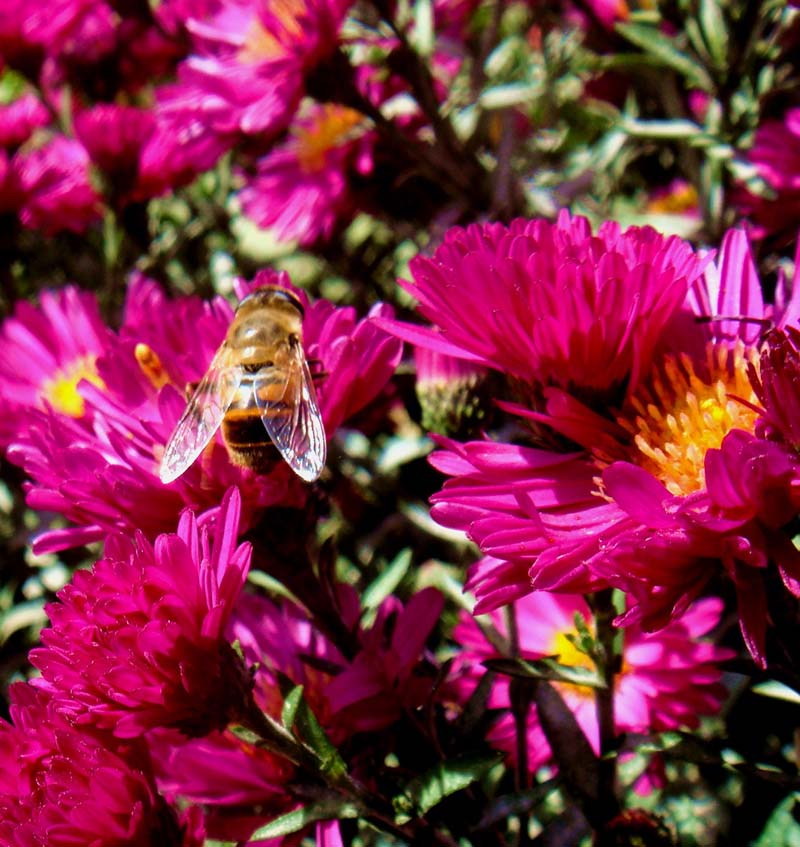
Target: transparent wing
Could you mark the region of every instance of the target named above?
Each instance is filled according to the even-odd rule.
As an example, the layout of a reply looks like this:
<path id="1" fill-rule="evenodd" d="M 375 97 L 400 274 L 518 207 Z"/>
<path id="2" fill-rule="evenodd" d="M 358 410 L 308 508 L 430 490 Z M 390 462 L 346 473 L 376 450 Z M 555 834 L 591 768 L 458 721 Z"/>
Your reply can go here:
<path id="1" fill-rule="evenodd" d="M 256 385 L 254 393 L 267 432 L 280 453 L 293 470 L 304 480 L 310 482 L 318 478 L 324 466 L 326 458 L 326 435 L 311 375 L 301 347 L 298 343 L 289 350 L 289 362 L 285 372 L 279 380 L 275 369 L 268 369 Z"/>
<path id="2" fill-rule="evenodd" d="M 170 483 L 182 474 L 196 459 L 215 434 L 235 396 L 241 380 L 241 369 L 232 364 L 230 348 L 224 342 L 215 355 L 206 373 L 189 400 L 186 408 L 166 446 L 159 472 L 160 479 L 165 484 Z"/>

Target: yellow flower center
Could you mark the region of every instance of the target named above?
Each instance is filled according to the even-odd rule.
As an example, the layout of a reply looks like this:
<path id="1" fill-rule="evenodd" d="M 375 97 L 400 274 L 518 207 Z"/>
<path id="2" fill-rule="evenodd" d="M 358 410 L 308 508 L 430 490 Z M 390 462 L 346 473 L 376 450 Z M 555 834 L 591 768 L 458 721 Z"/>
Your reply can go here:
<path id="1" fill-rule="evenodd" d="M 286 54 L 286 40 L 297 41 L 303 36 L 304 30 L 301 19 L 306 11 L 305 0 L 270 0 L 270 13 L 278 20 L 282 30 L 280 37 L 274 32 L 266 29 L 259 17 L 255 17 L 249 27 L 243 44 L 238 53 L 238 58 L 241 63 L 253 64 L 273 60 Z"/>
<path id="2" fill-rule="evenodd" d="M 579 667 L 594 671 L 595 666 L 591 658 L 575 646 L 572 639 L 578 635 L 577 631 L 567 632 L 557 631 L 553 639 L 550 653 L 556 657 L 559 664 L 571 667 Z M 563 692 L 569 691 L 582 697 L 594 698 L 594 690 L 589 686 L 560 682 L 555 685 Z"/>
<path id="3" fill-rule="evenodd" d="M 748 361 L 757 361 L 754 351 L 747 351 L 742 344 L 737 344 L 733 349 L 709 345 L 707 356 L 707 376 L 698 376 L 688 356 L 666 356 L 652 383 L 635 394 L 630 405 L 618 419 L 618 423 L 632 436 L 635 447 L 631 460 L 660 480 L 674 496 L 685 495 L 702 489 L 705 485 L 704 462 L 707 451 L 720 446 L 725 436 L 734 428 L 753 431 L 757 413 L 740 400 L 758 404 L 746 373 Z"/>
<path id="4" fill-rule="evenodd" d="M 84 400 L 77 390 L 78 383 L 82 380 L 86 380 L 102 389 L 105 385 L 97 372 L 95 362 L 97 358 L 93 355 L 86 355 L 78 358 L 68 365 L 60 370 L 51 378 L 45 381 L 42 386 L 42 396 L 56 411 L 72 417 L 79 418 L 83 416 L 85 411 L 85 405 Z"/>
<path id="5" fill-rule="evenodd" d="M 686 183 L 677 186 L 666 193 L 649 201 L 647 205 L 647 211 L 652 213 L 671 214 L 678 214 L 696 209 L 699 201 L 697 192 L 693 185 Z"/>
<path id="6" fill-rule="evenodd" d="M 297 156 L 301 169 L 307 173 L 318 172 L 325 167 L 327 152 L 343 143 L 351 138 L 353 129 L 362 122 L 363 116 L 360 112 L 337 104 L 324 104 L 310 126 L 298 128 L 295 132 L 297 147 Z"/>

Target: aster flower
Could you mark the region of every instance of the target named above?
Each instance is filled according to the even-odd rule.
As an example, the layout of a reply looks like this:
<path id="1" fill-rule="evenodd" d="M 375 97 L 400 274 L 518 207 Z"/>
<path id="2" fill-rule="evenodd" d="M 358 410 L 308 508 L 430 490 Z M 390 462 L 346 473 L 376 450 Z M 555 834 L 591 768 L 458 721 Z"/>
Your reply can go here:
<path id="1" fill-rule="evenodd" d="M 499 370 L 529 386 L 555 385 L 576 393 L 613 398 L 624 384 L 629 392 L 636 387 L 640 374 L 647 371 L 662 330 L 682 303 L 689 286 L 702 275 L 706 263 L 678 238 L 665 238 L 651 229 L 632 227 L 623 232 L 615 223 L 604 224 L 594 236 L 587 221 L 562 211 L 555 226 L 543 220 L 516 220 L 511 225 L 491 224 L 451 229 L 432 257 L 416 257 L 410 265 L 412 280 L 400 284 L 419 301 L 418 311 L 435 325 L 431 329 L 395 323 L 393 330 L 407 341 Z"/>
<path id="2" fill-rule="evenodd" d="M 395 722 L 406 711 L 422 705 L 431 693 L 433 679 L 422 672 L 420 662 L 425 643 L 442 612 L 444 599 L 436 589 L 427 588 L 414 595 L 404 607 L 395 597 L 389 597 L 380 607 L 374 625 L 360 634 L 361 648 L 350 665 L 333 679 L 326 689 L 328 702 L 336 717 L 355 732 L 374 731 L 385 728 Z"/>
<path id="3" fill-rule="evenodd" d="M 43 647 L 31 651 L 30 660 L 43 674 L 36 682 L 73 714 L 76 721 L 110 731 L 119 738 L 131 738 L 156 727 L 175 727 L 190 736 L 202 736 L 244 715 L 249 701 L 249 678 L 224 634 L 225 627 L 248 572 L 250 555 L 249 545 L 236 546 L 241 496 L 232 488 L 216 511 L 197 517 L 187 510 L 181 517 L 176 534 L 160 535 L 152 546 L 139 532 L 133 540 L 117 535 L 106 542 L 105 556 L 88 571 L 79 571 L 47 609 L 52 625 L 41 633 Z"/>
<path id="4" fill-rule="evenodd" d="M 82 111 L 75 116 L 74 123 L 75 134 L 86 150 L 94 165 L 105 174 L 108 191 L 122 203 L 135 199 L 143 199 L 149 195 L 147 191 L 143 191 L 139 178 L 141 154 L 149 139 L 153 136 L 156 126 L 155 118 L 150 111 L 129 106 L 119 106 L 112 104 L 99 104 L 89 109 Z"/>
<path id="5" fill-rule="evenodd" d="M 4 777 L 0 786 L 0 842 L 11 847 L 25 847 L 45 843 L 54 847 L 69 847 L 78 843 L 104 847 L 142 847 L 155 843 L 169 847 L 201 847 L 205 837 L 197 808 L 178 813 L 158 793 L 143 742 L 138 739 L 115 748 L 75 726 L 60 713 L 57 702 L 43 692 L 19 682 L 11 690 L 13 725 L 0 721 L 0 755 Z"/>
<path id="6" fill-rule="evenodd" d="M 733 657 L 733 651 L 715 645 L 707 636 L 719 623 L 723 603 L 711 598 L 698 601 L 682 616 L 658 632 L 649 634 L 636 625 L 625 628 L 620 672 L 615 678 L 615 720 L 617 732 L 650 732 L 697 727 L 702 716 L 716 714 L 727 693 L 721 682 L 719 663 Z M 567 666 L 593 670 L 593 661 L 575 646 L 575 615 L 581 615 L 591 630 L 593 617 L 582 596 L 537 592 L 514 603 L 520 658 L 532 660 L 550 656 Z M 463 612 L 453 636 L 461 648 L 453 669 L 455 690 L 466 700 L 480 678 L 479 663 L 499 656 L 472 617 Z M 600 750 L 593 689 L 579 685 L 558 682 L 556 686 L 596 752 Z M 490 742 L 514 758 L 516 751 L 514 720 L 510 714 L 509 679 L 501 676 L 495 681 L 487 706 L 507 710 L 489 732 Z M 531 705 L 527 721 L 527 747 L 531 772 L 548 763 L 552 755 L 536 714 L 536 706 Z M 493 612 L 490 621 L 500 634 L 507 637 L 506 619 L 500 612 Z"/>
<path id="7" fill-rule="evenodd" d="M 296 767 L 262 747 L 253 746 L 228 730 L 202 738 L 186 740 L 175 733 L 159 732 L 150 735 L 150 747 L 157 767 L 159 785 L 163 791 L 203 805 L 206 810 L 206 827 L 210 837 L 225 840 L 245 841 L 255 829 L 296 806 L 288 786 L 296 776 Z M 259 709 L 279 721 L 283 702 L 278 674 L 303 687 L 303 696 L 329 734 L 338 742 L 343 739 L 343 726 L 329 705 L 325 692 L 333 670 L 346 664 L 340 653 L 314 626 L 307 612 L 291 602 L 274 603 L 268 599 L 244 593 L 238 601 L 226 629 L 227 639 L 238 642 L 246 664 L 254 669 L 254 697 Z"/>
<path id="8" fill-rule="evenodd" d="M 302 97 L 304 76 L 336 49 L 339 28 L 351 0 L 295 0 L 273 5 L 259 0 L 244 0 L 223 5 L 206 18 L 189 18 L 185 24 L 194 41 L 194 51 L 178 68 L 179 83 L 162 92 L 159 111 L 166 125 L 184 126 L 192 113 L 204 124 L 205 132 L 219 139 L 222 144 L 231 143 L 239 133 L 274 137 L 287 126 Z"/>
<path id="9" fill-rule="evenodd" d="M 246 510 L 243 523 L 249 526 L 268 505 L 302 506 L 309 490 L 276 455 L 275 467 L 262 475 L 232 464 L 220 435 L 211 443 L 201 456 L 179 479 L 165 487 L 157 477 L 162 451 L 186 405 L 185 385 L 201 379 L 232 318 L 232 309 L 221 297 L 207 304 L 195 297 L 169 301 L 155 284 L 140 278 L 132 280 L 123 327 L 96 362 L 100 385 L 85 380 L 77 386 L 89 422 L 73 422 L 50 410 L 29 415 L 9 451 L 10 459 L 24 468 L 33 481 L 27 489 L 30 507 L 62 513 L 77 526 L 44 534 L 36 542 L 37 551 L 53 550 L 104 538 L 109 531 L 140 529 L 150 539 L 170 529 L 184 504 L 199 510 L 213 506 L 231 484 L 240 488 Z M 377 328 L 372 317 L 357 322 L 354 310 L 319 301 L 307 308 L 304 323 L 304 345 L 307 358 L 318 361 L 326 376 L 320 383 L 317 396 L 328 435 L 378 396 L 396 367 L 403 345 Z M 263 284 L 291 285 L 286 275 L 266 272 L 237 287 L 240 297 Z M 373 314 L 387 316 L 387 307 L 378 305 Z"/>
<path id="10" fill-rule="evenodd" d="M 350 178 L 352 172 L 364 177 L 369 174 L 372 164 L 370 152 L 371 134 L 365 134 L 364 118 L 358 111 L 336 104 L 314 104 L 290 126 L 288 139 L 256 162 L 255 174 L 248 179 L 239 196 L 244 212 L 261 227 L 271 227 L 280 239 L 297 240 L 302 246 L 330 238 L 338 225 L 348 222 L 356 207 Z"/>
<path id="11" fill-rule="evenodd" d="M 42 293 L 38 309 L 23 301 L 17 303 L 14 315 L 5 322 L 0 330 L 0 393 L 7 411 L 0 426 L 0 443 L 7 444 L 13 433 L 23 426 L 28 410 L 50 408 L 59 414 L 80 419 L 85 415 L 85 404 L 76 387 L 83 379 L 98 385 L 102 383 L 96 368 L 96 360 L 107 348 L 112 335 L 102 321 L 94 294 L 69 286 L 60 290 Z"/>
<path id="12" fill-rule="evenodd" d="M 27 141 L 36 129 L 47 125 L 50 121 L 50 114 L 40 99 L 31 93 L 26 93 L 10 103 L 0 106 L 0 147 L 9 148 L 16 147 Z"/>
<path id="13" fill-rule="evenodd" d="M 800 218 L 800 156 L 797 151 L 800 134 L 800 109 L 790 109 L 781 120 L 767 120 L 758 127 L 748 157 L 758 174 L 772 192 L 770 197 L 758 196 L 742 189 L 734 198 L 741 209 L 754 223 L 754 235 L 761 237 L 771 234 L 784 234 L 790 229 L 793 236 Z"/>
<path id="14" fill-rule="evenodd" d="M 760 321 L 768 318 L 780 324 L 797 319 L 797 296 L 779 298 L 775 306 L 765 306 L 745 234 L 736 231 L 726 235 L 718 262 L 699 274 L 709 260 L 689 255 L 687 246 L 634 232 L 634 244 L 644 237 L 648 256 L 661 255 L 670 271 L 662 276 L 663 264 L 637 265 L 637 274 L 617 277 L 616 316 L 633 314 L 648 299 L 649 279 L 669 279 L 683 294 L 644 329 L 645 343 L 637 344 L 638 331 L 614 336 L 617 317 L 599 321 L 569 299 L 583 296 L 571 270 L 560 280 L 555 266 L 548 275 L 524 274 L 520 268 L 534 267 L 540 252 L 528 253 L 533 241 L 509 235 L 504 254 L 515 257 L 484 264 L 481 276 L 474 270 L 482 243 L 498 243 L 504 228 L 457 231 L 433 256 L 412 266 L 422 309 L 442 331 L 395 325 L 394 332 L 503 370 L 515 383 L 527 379 L 522 403 L 500 405 L 531 424 L 537 448 L 486 441 L 464 444 L 438 439 L 445 450 L 432 454 L 431 463 L 451 478 L 432 500 L 432 516 L 443 524 L 467 532 L 486 556 L 469 578 L 482 612 L 525 593 L 524 567 L 528 568 L 527 588 L 586 593 L 610 584 L 630 591 L 633 601 L 624 619 L 657 628 L 685 610 L 713 574 L 723 567 L 740 587 L 740 615 L 748 648 L 760 662 L 765 620 L 759 594 L 748 589 L 782 543 L 763 528 L 770 487 L 790 485 L 791 474 L 783 460 L 770 458 L 763 473 L 743 472 L 749 490 L 732 492 L 727 481 L 734 455 L 752 467 L 771 452 L 763 446 L 745 447 L 742 439 L 724 442 L 734 430 L 753 434 L 759 415 L 748 374 L 755 360 Z M 549 326 L 542 308 L 526 336 L 521 319 L 534 291 L 548 284 L 559 293 L 562 359 L 550 355 L 550 370 L 535 370 L 539 325 Z M 470 311 L 477 295 L 451 297 L 452 277 L 476 289 L 484 278 L 497 292 L 485 292 L 482 313 L 494 315 L 487 332 L 480 329 L 477 314 Z M 601 237 L 591 241 L 595 256 L 588 280 L 619 258 Z M 780 566 L 788 589 L 794 590 L 792 558 Z M 562 217 L 552 231 L 562 237 L 567 219 Z M 504 326 L 512 340 L 504 347 L 498 331 Z M 529 385 L 547 380 L 552 384 L 530 392 Z M 626 378 L 617 367 L 627 355 Z M 777 499 L 792 502 L 788 492 Z"/>
<path id="15" fill-rule="evenodd" d="M 89 182 L 89 158 L 83 146 L 77 141 L 61 136 L 56 136 L 38 149 L 19 151 L 12 160 L 12 168 L 23 199 L 19 214 L 21 222 L 27 227 L 40 230 L 49 235 L 64 229 L 81 234 L 101 216 L 99 198 Z"/>

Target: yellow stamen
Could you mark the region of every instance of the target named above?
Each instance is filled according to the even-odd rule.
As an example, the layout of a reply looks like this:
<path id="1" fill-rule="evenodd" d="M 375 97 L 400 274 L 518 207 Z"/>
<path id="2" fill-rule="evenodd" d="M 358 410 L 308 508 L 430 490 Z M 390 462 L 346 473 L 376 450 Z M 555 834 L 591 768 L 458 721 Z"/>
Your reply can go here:
<path id="1" fill-rule="evenodd" d="M 680 496 L 704 488 L 704 461 L 707 450 L 719 447 L 726 434 L 735 428 L 752 431 L 757 417 L 755 412 L 739 399 L 757 403 L 747 376 L 747 361 L 757 361 L 754 353 L 739 343 L 734 349 L 709 346 L 707 362 L 707 375 L 698 376 L 690 359 L 686 355 L 665 357 L 659 372 L 647 388 L 639 391 L 617 422 L 632 435 L 635 448 L 631 459 L 662 481 L 671 494 Z"/>
<path id="2" fill-rule="evenodd" d="M 693 185 L 686 183 L 671 189 L 666 193 L 650 200 L 647 205 L 647 211 L 652 213 L 671 214 L 678 214 L 696 209 L 699 203 L 697 192 Z"/>
<path id="3" fill-rule="evenodd" d="M 297 156 L 301 169 L 307 173 L 317 172 L 325 168 L 327 152 L 350 139 L 354 128 L 363 121 L 363 115 L 358 111 L 336 104 L 324 104 L 309 127 L 298 128 L 295 132 L 297 147 Z"/>
<path id="4" fill-rule="evenodd" d="M 79 418 L 83 416 L 85 411 L 85 405 L 83 397 L 78 393 L 77 387 L 80 380 L 86 380 L 101 389 L 105 388 L 105 384 L 99 376 L 96 369 L 96 357 L 92 355 L 85 355 L 78 358 L 68 365 L 60 370 L 51 378 L 45 381 L 42 386 L 42 396 L 56 411 L 71 417 Z"/>
<path id="5" fill-rule="evenodd" d="M 143 343 L 137 343 L 134 353 L 135 357 L 140 368 L 154 388 L 159 389 L 168 383 L 170 379 L 158 355 L 147 345 Z"/>
<path id="6" fill-rule="evenodd" d="M 556 632 L 552 642 L 551 654 L 555 656 L 559 664 L 571 667 L 584 668 L 594 671 L 595 666 L 591 658 L 576 647 L 572 640 L 578 637 L 577 631 L 567 632 Z M 592 687 L 570 683 L 556 683 L 562 692 L 569 691 L 583 697 L 593 698 L 594 694 Z"/>

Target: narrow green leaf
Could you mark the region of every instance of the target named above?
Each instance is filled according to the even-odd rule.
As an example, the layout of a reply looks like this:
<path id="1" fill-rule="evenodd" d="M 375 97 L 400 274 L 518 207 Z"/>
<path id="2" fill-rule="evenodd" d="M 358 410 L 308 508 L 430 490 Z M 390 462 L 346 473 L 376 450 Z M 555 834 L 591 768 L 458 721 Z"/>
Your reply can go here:
<path id="1" fill-rule="evenodd" d="M 769 680 L 752 686 L 752 691 L 760 695 L 795 703 L 800 703 L 800 693 L 781 682 L 774 680 Z"/>
<path id="2" fill-rule="evenodd" d="M 528 661 L 520 659 L 489 659 L 482 663 L 488 669 L 507 676 L 532 679 L 541 679 L 597 688 L 605 687 L 603 682 L 598 676 L 594 670 L 578 666 L 563 665 L 551 658 L 547 657 L 541 659 Z"/>
<path id="3" fill-rule="evenodd" d="M 357 818 L 362 814 L 362 810 L 355 804 L 336 794 L 330 794 L 311 804 L 294 810 L 280 817 L 261 827 L 249 836 L 249 841 L 255 841 L 278 838 L 297 832 L 309 824 L 322 820 Z"/>
<path id="4" fill-rule="evenodd" d="M 308 705 L 305 699 L 301 699 L 296 712 L 295 725 L 299 731 L 305 744 L 313 751 L 317 758 L 321 772 L 334 784 L 347 774 L 346 766 L 337 749 L 329 740 L 325 731 Z"/>
<path id="5" fill-rule="evenodd" d="M 281 720 L 283 725 L 287 730 L 291 731 L 294 726 L 298 710 L 301 704 L 303 696 L 303 685 L 298 685 L 289 692 L 284 699 L 281 715 Z"/>
<path id="6" fill-rule="evenodd" d="M 392 800 L 397 813 L 397 822 L 401 824 L 410 820 L 412 811 L 419 816 L 423 815 L 438 804 L 446 797 L 467 787 L 482 776 L 503 758 L 502 753 L 494 753 L 465 754 L 441 763 L 407 784 L 403 794 Z"/>
<path id="7" fill-rule="evenodd" d="M 659 27 L 633 23 L 620 23 L 615 26 L 616 31 L 651 56 L 659 60 L 665 66 L 671 68 L 684 77 L 688 84 L 708 92 L 712 92 L 713 84 L 704 68 L 688 55 L 678 48 L 673 39 L 667 36 Z"/>
<path id="8" fill-rule="evenodd" d="M 726 68 L 728 64 L 728 45 L 729 37 L 724 16 L 717 0 L 700 0 L 699 13 L 698 17 L 704 40 L 711 58 L 716 68 L 721 69 Z"/>
<path id="9" fill-rule="evenodd" d="M 558 787 L 559 781 L 556 777 L 529 789 L 497 797 L 487 805 L 479 822 L 475 827 L 476 830 L 484 829 L 507 820 L 510 816 L 528 813 L 535 807 L 540 805 L 548 795 Z"/>
<path id="10" fill-rule="evenodd" d="M 396 589 L 407 572 L 412 560 L 412 552 L 410 548 L 405 548 L 397 555 L 383 572 L 367 587 L 362 596 L 362 608 L 367 609 L 375 609 Z"/>

